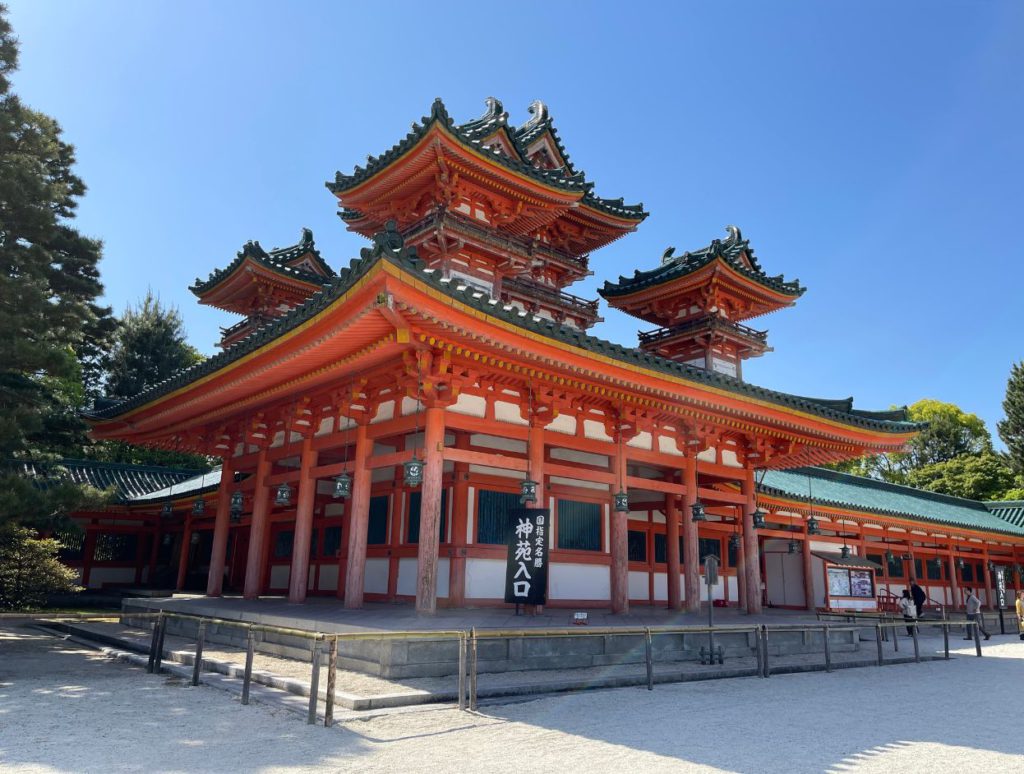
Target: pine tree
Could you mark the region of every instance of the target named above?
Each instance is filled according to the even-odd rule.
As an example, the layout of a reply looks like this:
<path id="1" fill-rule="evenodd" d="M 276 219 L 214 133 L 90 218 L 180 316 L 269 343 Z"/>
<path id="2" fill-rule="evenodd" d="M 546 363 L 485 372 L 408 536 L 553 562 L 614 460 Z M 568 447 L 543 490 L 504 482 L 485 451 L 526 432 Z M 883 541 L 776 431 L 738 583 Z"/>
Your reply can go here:
<path id="1" fill-rule="evenodd" d="M 77 502 L 83 505 L 93 499 L 88 491 L 65 485 L 42 488 L 20 486 L 10 465 L 10 460 L 42 460 L 80 453 L 86 440 L 85 427 L 76 413 L 83 406 L 82 369 L 77 354 L 101 339 L 110 312 L 95 303 L 102 292 L 98 271 L 101 243 L 82 235 L 71 224 L 77 204 L 87 189 L 74 171 L 74 148 L 64 141 L 57 121 L 24 105 L 12 91 L 9 76 L 17 67 L 18 45 L 6 17 L 6 8 L 0 4 L 0 464 L 0 492 L 0 524 L 17 519 L 57 519 Z"/>
<path id="2" fill-rule="evenodd" d="M 1005 398 L 1002 405 L 1005 415 L 1005 419 L 997 423 L 997 430 L 1000 437 L 1007 447 L 1010 465 L 1019 476 L 1024 476 L 1024 361 L 1013 365 L 1008 380 Z"/>

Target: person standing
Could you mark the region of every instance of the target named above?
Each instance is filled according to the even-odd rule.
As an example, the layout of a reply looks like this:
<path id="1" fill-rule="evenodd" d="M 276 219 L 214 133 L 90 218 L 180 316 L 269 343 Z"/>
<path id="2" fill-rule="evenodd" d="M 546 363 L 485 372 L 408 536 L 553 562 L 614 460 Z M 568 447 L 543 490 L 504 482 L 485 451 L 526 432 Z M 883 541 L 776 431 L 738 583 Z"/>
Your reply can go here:
<path id="1" fill-rule="evenodd" d="M 990 640 L 990 634 L 985 630 L 983 619 L 980 612 L 981 604 L 981 600 L 976 596 L 971 588 L 966 588 L 966 614 L 968 621 L 972 622 L 984 636 L 985 640 Z M 973 639 L 972 630 L 969 623 L 967 631 L 967 635 L 964 639 L 968 640 Z"/>
<path id="2" fill-rule="evenodd" d="M 911 581 L 910 593 L 916 610 L 916 617 L 919 618 L 923 615 L 923 607 L 927 597 L 926 593 L 916 580 Z"/>
<path id="3" fill-rule="evenodd" d="M 899 602 L 899 608 L 907 625 L 907 632 L 908 636 L 913 636 L 913 627 L 917 619 L 916 608 L 915 604 L 908 590 L 904 589 L 902 592 L 902 596 Z"/>

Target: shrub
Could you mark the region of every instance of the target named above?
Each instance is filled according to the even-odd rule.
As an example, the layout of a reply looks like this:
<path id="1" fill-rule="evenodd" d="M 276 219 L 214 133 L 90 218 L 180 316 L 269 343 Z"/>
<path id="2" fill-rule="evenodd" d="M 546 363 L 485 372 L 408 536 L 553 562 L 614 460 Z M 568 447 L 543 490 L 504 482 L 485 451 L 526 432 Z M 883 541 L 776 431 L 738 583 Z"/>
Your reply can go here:
<path id="1" fill-rule="evenodd" d="M 73 593 L 83 590 L 76 583 L 76 572 L 61 563 L 56 556 L 61 546 L 57 540 L 50 538 L 41 539 L 34 530 L 12 524 L 0 526 L 0 610 L 22 610 L 41 607 L 45 604 L 49 595 L 57 593 Z"/>

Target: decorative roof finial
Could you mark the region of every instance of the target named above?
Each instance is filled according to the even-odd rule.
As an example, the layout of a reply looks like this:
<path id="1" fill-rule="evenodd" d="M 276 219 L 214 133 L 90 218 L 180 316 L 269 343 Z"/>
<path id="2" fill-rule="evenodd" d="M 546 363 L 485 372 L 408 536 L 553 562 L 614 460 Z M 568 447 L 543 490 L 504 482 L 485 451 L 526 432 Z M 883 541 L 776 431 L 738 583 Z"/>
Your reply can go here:
<path id="1" fill-rule="evenodd" d="M 672 261 L 675 248 L 674 246 L 669 246 L 664 250 L 662 257 L 662 264 L 668 263 Z"/>
<path id="2" fill-rule="evenodd" d="M 528 106 L 528 111 L 532 117 L 527 121 L 527 125 L 533 125 L 545 122 L 548 118 L 548 109 L 544 102 L 540 100 L 535 100 Z"/>
<path id="3" fill-rule="evenodd" d="M 305 247 L 311 247 L 314 243 L 313 233 L 311 229 L 303 227 L 299 244 Z"/>
<path id="4" fill-rule="evenodd" d="M 727 225 L 725 229 L 729 235 L 726 241 L 730 244 L 738 244 L 742 239 L 742 235 L 740 229 L 734 225 Z"/>
<path id="5" fill-rule="evenodd" d="M 490 96 L 485 99 L 485 103 L 487 107 L 487 111 L 483 117 L 491 119 L 503 117 L 504 111 L 502 102 L 496 98 Z"/>

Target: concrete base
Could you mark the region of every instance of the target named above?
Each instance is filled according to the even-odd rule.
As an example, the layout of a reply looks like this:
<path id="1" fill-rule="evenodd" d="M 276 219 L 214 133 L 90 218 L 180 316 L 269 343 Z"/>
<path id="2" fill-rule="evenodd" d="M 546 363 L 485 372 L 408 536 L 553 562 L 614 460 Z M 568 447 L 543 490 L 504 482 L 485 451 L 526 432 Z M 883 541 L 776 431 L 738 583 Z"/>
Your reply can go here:
<path id="1" fill-rule="evenodd" d="M 485 638 L 478 640 L 478 672 L 489 673 L 530 670 L 554 670 L 641 664 L 645 661 L 645 643 L 643 634 L 588 634 L 582 627 L 579 636 L 544 636 Z M 458 670 L 458 640 L 440 630 L 436 638 L 429 636 L 430 627 L 412 626 L 422 633 L 414 638 L 374 638 L 340 641 L 338 663 L 341 668 L 390 679 L 455 675 Z M 131 612 L 154 612 L 160 610 L 215 617 L 227 620 L 323 633 L 369 631 L 369 627 L 347 625 L 338 621 L 310 618 L 306 606 L 291 606 L 298 612 L 302 607 L 307 615 L 291 616 L 262 611 L 258 604 L 232 604 L 221 601 L 214 607 L 204 600 L 170 599 L 158 600 L 126 599 L 123 604 L 126 623 L 142 625 L 143 619 L 132 617 Z M 654 633 L 652 639 L 653 659 L 658 664 L 699 661 L 701 649 L 709 646 L 708 634 Z M 767 645 L 770 657 L 823 653 L 823 631 L 771 631 Z M 303 661 L 309 659 L 311 640 L 297 635 L 269 632 L 257 634 L 257 651 Z M 724 632 L 715 634 L 714 645 L 722 647 L 725 658 L 750 658 L 756 654 L 756 640 L 753 632 Z M 206 631 L 207 641 L 245 648 L 245 628 L 237 625 L 209 624 Z M 857 629 L 831 631 L 830 642 L 833 653 L 852 652 L 861 648 Z M 197 626 L 194 620 L 173 618 L 168 620 L 168 634 L 193 637 Z M 445 627 L 448 631 L 474 628 L 486 633 L 489 614 L 479 610 L 476 622 L 460 620 L 461 625 Z M 672 625 L 667 621 L 651 624 L 622 619 L 621 626 Z M 756 623 L 750 618 L 726 623 Z M 796 623 L 791 617 L 774 623 Z M 547 622 L 547 626 L 564 625 L 560 622 Z M 400 608 L 395 617 L 403 617 Z"/>

